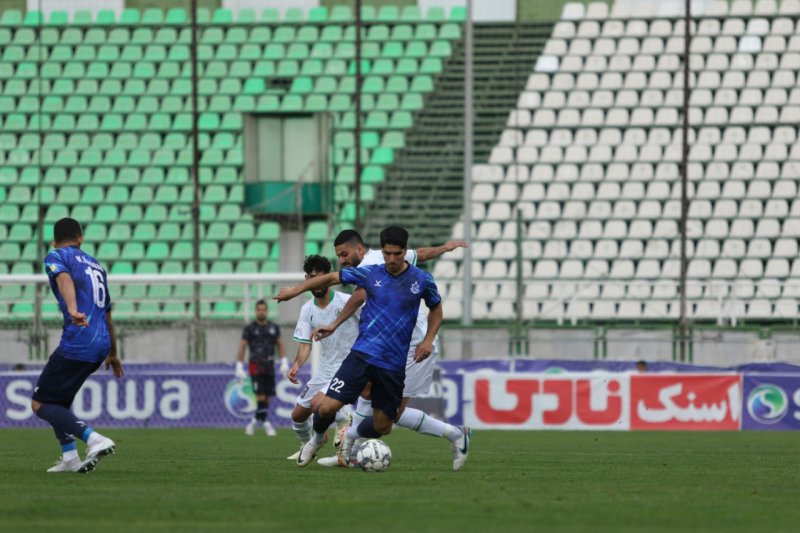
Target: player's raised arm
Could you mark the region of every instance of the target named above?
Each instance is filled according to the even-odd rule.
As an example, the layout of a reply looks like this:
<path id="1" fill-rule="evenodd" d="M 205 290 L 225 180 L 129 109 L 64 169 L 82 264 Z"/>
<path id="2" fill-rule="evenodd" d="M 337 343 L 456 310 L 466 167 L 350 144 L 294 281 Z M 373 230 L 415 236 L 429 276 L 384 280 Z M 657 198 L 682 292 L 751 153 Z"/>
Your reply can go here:
<path id="1" fill-rule="evenodd" d="M 422 298 L 429 310 L 427 332 L 422 342 L 418 344 L 415 354 L 415 362 L 419 363 L 429 357 L 433 350 L 433 344 L 437 335 L 443 319 L 443 307 L 441 303 L 441 296 L 435 283 L 432 276 L 426 273 L 426 279 L 425 286 L 423 290 Z"/>
<path id="2" fill-rule="evenodd" d="M 111 312 L 109 308 L 106 312 L 106 321 L 111 343 L 111 348 L 105 360 L 104 365 L 105 370 L 112 369 L 113 373 L 116 378 L 121 378 L 124 374 L 123 366 L 117 352 L 117 340 L 114 326 L 112 321 Z"/>
<path id="3" fill-rule="evenodd" d="M 420 263 L 437 258 L 445 253 L 453 251 L 459 248 L 466 248 L 470 246 L 466 241 L 460 240 L 451 240 L 439 246 L 420 248 L 416 250 L 417 256 L 417 262 Z"/>
<path id="4" fill-rule="evenodd" d="M 358 288 L 349 299 L 334 322 L 328 325 L 321 326 L 315 330 L 312 335 L 315 340 L 319 341 L 333 334 L 341 325 L 358 311 L 366 300 L 366 291 L 362 288 Z"/>
<path id="5" fill-rule="evenodd" d="M 290 300 L 307 291 L 325 289 L 331 286 L 340 284 L 340 272 L 333 272 L 328 274 L 307 279 L 302 283 L 292 287 L 283 287 L 273 299 L 279 302 Z"/>
<path id="6" fill-rule="evenodd" d="M 67 308 L 67 311 L 71 318 L 73 324 L 77 326 L 84 327 L 89 325 L 85 314 L 77 310 L 77 301 L 74 283 L 70 274 L 66 272 L 61 272 L 56 277 L 56 281 L 59 292 Z"/>

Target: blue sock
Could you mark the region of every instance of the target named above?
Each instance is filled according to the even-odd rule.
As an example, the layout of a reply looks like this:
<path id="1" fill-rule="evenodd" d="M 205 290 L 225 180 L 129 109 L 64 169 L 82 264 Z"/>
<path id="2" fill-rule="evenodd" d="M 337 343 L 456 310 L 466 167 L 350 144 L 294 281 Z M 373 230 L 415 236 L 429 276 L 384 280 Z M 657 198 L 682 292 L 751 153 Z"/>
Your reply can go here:
<path id="1" fill-rule="evenodd" d="M 52 404 L 42 404 L 36 415 L 50 424 L 54 429 L 58 438 L 62 444 L 68 444 L 60 440 L 62 434 L 66 437 L 71 437 L 74 442 L 75 436 L 85 441 L 92 432 L 85 422 L 79 421 L 75 415 L 68 409 L 64 407 Z"/>
<path id="2" fill-rule="evenodd" d="M 359 435 L 364 438 L 372 439 L 373 438 L 379 438 L 383 435 L 375 430 L 373 422 L 373 416 L 369 416 L 362 421 L 359 425 L 357 430 Z"/>
<path id="3" fill-rule="evenodd" d="M 66 452 L 75 451 L 77 450 L 77 446 L 75 442 L 74 441 L 69 444 L 62 444 L 61 446 L 62 452 Z"/>

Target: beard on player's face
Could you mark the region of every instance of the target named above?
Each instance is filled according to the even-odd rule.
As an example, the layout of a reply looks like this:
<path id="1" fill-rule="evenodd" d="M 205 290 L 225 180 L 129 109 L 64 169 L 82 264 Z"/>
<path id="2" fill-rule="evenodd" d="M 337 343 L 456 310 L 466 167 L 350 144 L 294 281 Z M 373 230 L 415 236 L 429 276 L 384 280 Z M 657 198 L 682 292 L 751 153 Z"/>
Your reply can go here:
<path id="1" fill-rule="evenodd" d="M 337 246 L 335 250 L 341 267 L 358 267 L 363 259 L 362 247 L 359 245 L 355 245 L 347 243 Z"/>
<path id="2" fill-rule="evenodd" d="M 327 289 L 323 290 L 313 291 L 311 291 L 312 295 L 316 298 L 322 298 L 326 295 L 327 291 Z"/>

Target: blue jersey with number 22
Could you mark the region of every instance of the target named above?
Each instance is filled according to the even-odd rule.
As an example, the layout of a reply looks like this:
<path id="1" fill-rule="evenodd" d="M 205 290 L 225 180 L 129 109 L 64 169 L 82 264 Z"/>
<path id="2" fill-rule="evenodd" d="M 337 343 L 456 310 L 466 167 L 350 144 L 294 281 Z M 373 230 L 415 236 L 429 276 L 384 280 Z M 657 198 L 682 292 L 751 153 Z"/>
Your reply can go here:
<path id="1" fill-rule="evenodd" d="M 101 361 L 107 356 L 111 346 L 110 337 L 106 321 L 106 312 L 110 307 L 111 301 L 109 296 L 106 272 L 94 258 L 75 247 L 66 247 L 53 250 L 45 257 L 44 264 L 51 288 L 58 302 L 64 318 L 64 323 L 61 340 L 58 350 L 61 355 L 66 358 L 90 362 Z M 89 325 L 84 327 L 74 325 L 68 313 L 66 304 L 58 290 L 56 278 L 61 273 L 69 274 L 75 287 L 77 310 L 85 314 Z"/>
<path id="2" fill-rule="evenodd" d="M 384 264 L 354 268 L 345 268 L 340 273 L 341 283 L 352 284 L 365 289 L 367 293 L 367 299 L 362 311 L 359 323 L 359 335 L 352 349 L 367 356 L 366 362 L 378 367 L 394 371 L 405 371 L 407 356 L 421 301 L 425 301 L 427 307 L 432 308 L 441 303 L 441 298 L 431 274 L 409 264 L 407 269 L 396 277 L 387 272 Z"/>

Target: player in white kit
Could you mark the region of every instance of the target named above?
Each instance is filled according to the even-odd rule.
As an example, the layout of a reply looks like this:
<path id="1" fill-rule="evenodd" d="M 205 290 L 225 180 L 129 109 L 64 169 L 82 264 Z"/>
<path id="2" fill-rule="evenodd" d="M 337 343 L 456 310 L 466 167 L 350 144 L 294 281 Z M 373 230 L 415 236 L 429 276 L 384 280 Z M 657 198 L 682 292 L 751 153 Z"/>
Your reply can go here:
<path id="1" fill-rule="evenodd" d="M 458 471 L 467 460 L 471 429 L 465 427 L 459 428 L 436 419 L 420 410 L 406 407 L 410 398 L 427 396 L 431 387 L 438 349 L 438 337 L 434 344 L 434 349 L 430 357 L 418 364 L 414 359 L 417 346 L 425 336 L 427 329 L 427 314 L 421 305 L 408 353 L 402 404 L 396 424 L 423 434 L 446 438 L 450 441 L 454 460 L 453 468 Z M 355 267 L 385 263 L 382 251 L 367 249 L 360 235 L 354 230 L 345 230 L 340 233 L 334 242 L 336 254 L 342 267 Z M 353 417 L 353 422 L 338 455 L 338 463 L 343 466 L 350 463 L 349 453 L 356 436 L 355 430 L 362 419 L 372 412 L 370 399 L 363 394 L 359 399 Z M 323 339 L 330 335 L 360 307 L 366 299 L 366 293 L 361 288 L 355 292 L 342 312 L 332 324 L 315 329 L 316 338 Z M 441 246 L 408 250 L 405 260 L 412 265 L 436 258 L 443 254 L 468 245 L 465 241 L 450 241 Z M 327 457 L 318 461 L 322 465 L 333 464 Z"/>
<path id="2" fill-rule="evenodd" d="M 344 321 L 334 334 L 320 341 L 322 353 L 317 371 L 306 384 L 297 398 L 295 407 L 292 413 L 293 428 L 301 443 L 301 448 L 309 439 L 313 430 L 310 418 L 319 403 L 324 397 L 331 379 L 349 353 L 358 335 L 358 314 Z M 301 309 L 293 338 L 300 345 L 293 365 L 287 374 L 287 378 L 293 383 L 298 384 L 297 374 L 310 357 L 312 345 L 312 333 L 315 328 L 335 321 L 351 297 L 347 294 L 329 289 L 321 291 L 312 291 L 313 299 L 305 303 Z M 306 258 L 304 265 L 307 280 L 331 272 L 331 264 L 328 259 L 318 255 L 313 255 Z M 340 410 L 337 414 L 336 424 L 339 430 L 334 445 L 337 449 L 345 430 L 350 421 L 350 416 L 346 410 Z M 286 458 L 292 460 L 296 459 L 297 453 Z"/>

